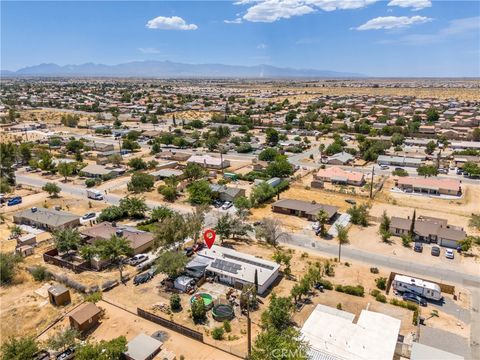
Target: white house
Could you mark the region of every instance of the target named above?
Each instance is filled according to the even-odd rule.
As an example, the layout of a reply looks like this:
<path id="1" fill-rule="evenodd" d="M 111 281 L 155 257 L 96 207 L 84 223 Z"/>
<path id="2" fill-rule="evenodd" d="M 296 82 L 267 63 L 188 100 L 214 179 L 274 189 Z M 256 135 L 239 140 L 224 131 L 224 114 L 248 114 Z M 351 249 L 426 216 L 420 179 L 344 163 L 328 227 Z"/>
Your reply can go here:
<path id="1" fill-rule="evenodd" d="M 258 294 L 264 294 L 277 278 L 279 274 L 279 264 L 250 255 L 246 254 L 227 248 L 214 245 L 209 249 L 204 249 L 198 252 L 199 257 L 200 256 L 211 260 L 206 268 L 207 273 L 213 274 L 219 282 L 227 284 L 236 288 L 242 288 L 244 284 L 254 284 L 255 278 L 255 271 L 257 272 L 258 282 Z"/>

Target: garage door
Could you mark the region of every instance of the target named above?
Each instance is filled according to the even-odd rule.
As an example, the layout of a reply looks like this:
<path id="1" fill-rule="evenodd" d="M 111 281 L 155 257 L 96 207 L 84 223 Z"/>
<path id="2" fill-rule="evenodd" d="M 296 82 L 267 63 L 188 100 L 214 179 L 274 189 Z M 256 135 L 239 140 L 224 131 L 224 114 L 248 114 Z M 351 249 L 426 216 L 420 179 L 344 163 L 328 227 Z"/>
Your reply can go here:
<path id="1" fill-rule="evenodd" d="M 451 248 L 456 249 L 458 245 L 457 245 L 458 243 L 456 241 L 452 240 L 440 239 L 440 245 L 442 246 Z"/>

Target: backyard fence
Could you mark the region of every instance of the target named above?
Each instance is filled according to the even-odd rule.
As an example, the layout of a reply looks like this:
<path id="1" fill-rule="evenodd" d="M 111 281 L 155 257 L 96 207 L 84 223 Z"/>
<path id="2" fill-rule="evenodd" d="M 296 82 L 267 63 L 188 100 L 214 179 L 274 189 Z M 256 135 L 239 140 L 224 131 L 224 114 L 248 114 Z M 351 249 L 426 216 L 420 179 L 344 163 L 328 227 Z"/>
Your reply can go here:
<path id="1" fill-rule="evenodd" d="M 140 308 L 137 308 L 137 312 L 138 316 L 177 332 L 181 334 L 194 339 L 198 341 L 203 342 L 203 334 L 197 331 L 176 323 L 154 314 L 146 311 Z"/>

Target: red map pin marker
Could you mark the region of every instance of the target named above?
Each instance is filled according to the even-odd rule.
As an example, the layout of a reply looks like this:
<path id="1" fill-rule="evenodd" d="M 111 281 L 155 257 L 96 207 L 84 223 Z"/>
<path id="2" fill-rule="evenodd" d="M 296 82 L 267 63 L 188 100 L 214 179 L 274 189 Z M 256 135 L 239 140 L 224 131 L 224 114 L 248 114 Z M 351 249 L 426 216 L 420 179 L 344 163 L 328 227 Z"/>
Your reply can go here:
<path id="1" fill-rule="evenodd" d="M 209 249 L 211 248 L 215 241 L 216 235 L 215 231 L 210 229 L 209 229 L 204 232 L 204 238 L 205 242 Z"/>

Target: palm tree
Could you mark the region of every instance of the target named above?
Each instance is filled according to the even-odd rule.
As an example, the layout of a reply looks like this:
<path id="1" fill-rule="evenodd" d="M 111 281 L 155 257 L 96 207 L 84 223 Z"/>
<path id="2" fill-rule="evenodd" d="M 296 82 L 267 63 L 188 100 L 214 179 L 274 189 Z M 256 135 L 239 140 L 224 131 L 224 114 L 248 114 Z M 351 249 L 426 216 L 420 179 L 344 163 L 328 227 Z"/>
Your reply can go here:
<path id="1" fill-rule="evenodd" d="M 116 235 L 112 235 L 109 240 L 98 240 L 95 245 L 98 249 L 101 260 L 108 260 L 112 263 L 117 265 L 120 275 L 120 280 L 123 284 L 123 277 L 122 273 L 123 267 L 123 257 L 127 256 L 133 252 L 133 250 L 130 245 L 130 241 L 124 237 Z"/>
<path id="2" fill-rule="evenodd" d="M 53 232 L 53 238 L 54 242 L 58 251 L 58 252 L 62 253 L 77 249 L 81 241 L 81 237 L 77 229 L 66 228 Z"/>
<path id="3" fill-rule="evenodd" d="M 320 227 L 320 232 L 322 236 L 324 236 L 326 232 L 325 225 L 328 222 L 329 218 L 328 213 L 324 210 L 323 209 L 319 211 L 316 216 L 318 223 L 319 221 Z"/>
<path id="4" fill-rule="evenodd" d="M 341 260 L 341 245 L 345 243 L 348 243 L 349 239 L 348 238 L 348 232 L 347 228 L 341 225 L 337 224 L 336 227 L 337 231 L 337 235 L 339 243 L 339 255 L 338 259 L 340 263 Z"/>

